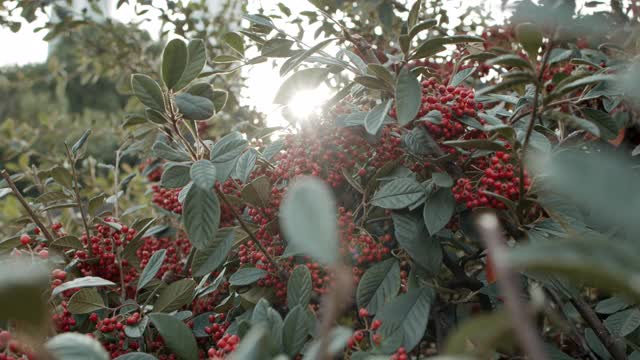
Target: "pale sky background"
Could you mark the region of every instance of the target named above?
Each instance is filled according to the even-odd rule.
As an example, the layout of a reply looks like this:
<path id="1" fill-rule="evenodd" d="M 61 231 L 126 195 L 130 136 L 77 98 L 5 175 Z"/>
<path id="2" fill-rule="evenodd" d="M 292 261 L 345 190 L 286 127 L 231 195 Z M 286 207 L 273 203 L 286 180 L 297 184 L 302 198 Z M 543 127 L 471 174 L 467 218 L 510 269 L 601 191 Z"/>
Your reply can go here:
<path id="1" fill-rule="evenodd" d="M 0 52 L 0 66 L 15 65 L 44 62 L 47 58 L 48 44 L 43 39 L 45 31 L 34 33 L 34 29 L 42 25 L 42 19 L 30 24 L 24 23 L 19 33 L 13 33 L 8 29 L 0 28 L 0 48 L 4 50 Z M 276 106 L 272 103 L 273 97 L 283 80 L 279 77 L 278 68 L 273 68 L 273 63 L 270 61 L 247 68 L 244 73 L 248 76 L 247 89 L 243 90 L 244 99 L 247 103 L 253 105 L 260 111 L 267 114 L 269 125 L 282 124 L 283 120 Z M 448 14 L 453 26 L 460 21 L 459 17 L 469 6 L 482 6 L 495 14 L 506 16 L 500 11 L 502 0 L 450 0 L 448 4 Z M 298 112 L 303 113 L 311 111 L 331 96 L 327 89 L 322 87 L 314 91 L 299 94 L 293 103 Z M 261 6 L 267 9 L 274 8 L 281 1 L 290 8 L 293 14 L 306 10 L 311 10 L 315 8 L 305 0 L 249 0 L 248 12 L 253 12 Z M 130 22 L 135 15 L 132 8 L 126 4 L 119 9 L 111 9 L 111 16 L 119 21 L 126 23 Z M 149 21 L 144 23 L 143 28 L 149 31 L 152 37 L 157 38 L 160 25 L 158 21 Z M 307 44 L 312 44 L 318 41 L 313 39 L 314 28 L 307 31 L 304 39 Z M 277 25 L 285 30 L 292 25 L 276 21 Z M 165 1 L 153 1 L 157 5 L 163 5 Z M 329 47 L 325 49 L 330 53 L 337 52 Z M 213 4 L 219 4 L 218 0 L 207 0 Z M 111 0 L 112 5 L 117 1 Z M 584 0 L 577 3 L 584 3 Z"/>

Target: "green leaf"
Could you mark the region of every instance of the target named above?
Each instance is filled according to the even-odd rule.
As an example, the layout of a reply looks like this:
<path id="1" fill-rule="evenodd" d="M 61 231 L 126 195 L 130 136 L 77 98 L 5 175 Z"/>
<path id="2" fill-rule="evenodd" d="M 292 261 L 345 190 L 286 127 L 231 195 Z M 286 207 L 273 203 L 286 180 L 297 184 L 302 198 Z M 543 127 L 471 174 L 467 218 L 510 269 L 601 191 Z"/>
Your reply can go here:
<path id="1" fill-rule="evenodd" d="M 238 179 L 244 183 L 247 182 L 256 163 L 257 158 L 258 154 L 257 150 L 253 149 L 249 149 L 242 154 L 239 158 L 236 165 L 236 172 Z"/>
<path id="2" fill-rule="evenodd" d="M 268 332 L 265 326 L 262 325 L 252 326 L 252 327 L 242 340 L 235 351 L 231 353 L 229 359 L 232 360 L 262 360 L 267 349 L 267 339 L 266 339 Z"/>
<path id="3" fill-rule="evenodd" d="M 414 74 L 403 68 L 398 76 L 396 84 L 395 97 L 398 122 L 403 126 L 410 123 L 415 118 L 419 111 L 421 105 L 422 89 L 420 84 Z"/>
<path id="4" fill-rule="evenodd" d="M 162 337 L 167 347 L 175 353 L 180 359 L 189 360 L 198 359 L 198 348 L 194 337 L 191 331 L 184 323 L 173 316 L 161 313 L 151 313 L 149 316 L 152 322 Z"/>
<path id="5" fill-rule="evenodd" d="M 304 311 L 305 307 L 296 304 L 289 312 L 286 316 L 283 324 L 282 333 L 283 349 L 286 354 L 293 358 L 299 353 L 308 338 L 309 328 L 306 315 Z"/>
<path id="6" fill-rule="evenodd" d="M 166 253 L 166 249 L 162 249 L 153 253 L 147 264 L 143 270 L 139 278 L 137 287 L 138 291 L 148 284 L 156 275 L 160 269 L 164 261 Z"/>
<path id="7" fill-rule="evenodd" d="M 516 26 L 515 30 L 516 36 L 518 40 L 531 59 L 535 61 L 540 48 L 542 45 L 543 39 L 542 34 L 536 25 L 529 23 L 521 23 Z"/>
<path id="8" fill-rule="evenodd" d="M 177 91 L 183 88 L 196 79 L 201 72 L 206 62 L 206 48 L 203 40 L 199 39 L 190 40 L 187 47 L 188 53 L 188 61 L 180 79 L 174 86 L 174 90 Z"/>
<path id="9" fill-rule="evenodd" d="M 366 131 L 370 134 L 374 135 L 378 133 L 383 124 L 385 119 L 388 117 L 388 113 L 391 108 L 392 102 L 391 100 L 386 100 L 388 101 L 376 105 L 372 110 L 367 113 L 364 120 L 364 124 Z"/>
<path id="10" fill-rule="evenodd" d="M 519 56 L 514 54 L 506 54 L 491 59 L 486 62 L 487 65 L 499 65 L 505 67 L 518 67 L 526 69 L 532 69 L 532 65 L 527 61 Z"/>
<path id="11" fill-rule="evenodd" d="M 379 79 L 386 83 L 387 85 L 392 86 L 395 84 L 394 76 L 387 68 L 382 65 L 378 64 L 368 64 L 367 67 L 368 72 L 374 75 Z"/>
<path id="12" fill-rule="evenodd" d="M 255 206 L 260 207 L 264 207 L 268 205 L 270 200 L 271 192 L 271 183 L 268 177 L 263 175 L 255 179 L 251 182 L 243 187 L 241 194 L 241 198 L 246 202 Z"/>
<path id="13" fill-rule="evenodd" d="M 297 305 L 306 308 L 310 301 L 312 293 L 312 278 L 309 269 L 303 265 L 298 265 L 293 271 L 287 283 L 287 305 L 291 308 Z"/>
<path id="14" fill-rule="evenodd" d="M 157 82 L 152 79 L 148 76 L 141 74 L 133 74 L 131 80 L 131 85 L 135 96 L 146 106 L 161 112 L 164 112 L 165 106 L 163 95 L 160 87 Z"/>
<path id="15" fill-rule="evenodd" d="M 422 0 L 417 0 L 419 1 L 415 1 L 410 10 L 409 13 L 407 20 L 407 26 L 409 29 L 413 28 L 416 24 L 419 18 L 419 15 L 421 7 Z"/>
<path id="16" fill-rule="evenodd" d="M 188 51 L 186 43 L 179 39 L 173 39 L 164 48 L 162 60 L 162 78 L 167 88 L 172 89 L 178 82 L 181 78 L 187 65 L 188 57 Z"/>
<path id="17" fill-rule="evenodd" d="M 612 334 L 612 335 L 617 336 L 624 337 L 630 334 L 637 329 L 640 325 L 640 310 L 633 308 L 616 313 L 608 317 L 604 322 L 606 326 Z"/>
<path id="18" fill-rule="evenodd" d="M 294 73 L 283 82 L 276 95 L 273 103 L 285 105 L 292 97 L 292 95 L 302 90 L 314 89 L 322 83 L 326 78 L 329 72 L 327 69 L 321 68 L 310 68 L 301 70 Z"/>
<path id="19" fill-rule="evenodd" d="M 423 213 L 424 220 L 428 231 L 430 235 L 434 235 L 443 228 L 449 221 L 455 210 L 455 201 L 451 190 L 447 188 L 439 188 L 433 193 L 427 197 L 424 208 Z"/>
<path id="20" fill-rule="evenodd" d="M 161 185 L 166 188 L 181 188 L 188 184 L 191 179 L 190 176 L 190 166 L 183 164 L 172 163 L 165 167 L 161 177 Z"/>
<path id="21" fill-rule="evenodd" d="M 228 97 L 228 92 L 224 90 L 214 89 L 213 92 L 212 101 L 214 105 L 214 109 L 216 113 L 221 112 L 224 107 L 226 104 Z"/>
<path id="22" fill-rule="evenodd" d="M 190 157 L 185 152 L 177 150 L 173 148 L 164 142 L 158 141 L 153 146 L 152 150 L 155 156 L 161 159 L 178 162 L 189 161 Z"/>
<path id="23" fill-rule="evenodd" d="M 86 276 L 69 281 L 62 284 L 53 289 L 52 293 L 52 297 L 62 293 L 63 292 L 70 289 L 90 287 L 109 286 L 115 286 L 116 284 L 112 282 L 99 277 L 90 276 Z"/>
<path id="24" fill-rule="evenodd" d="M 421 44 L 414 52 L 409 58 L 409 60 L 419 59 L 426 57 L 431 56 L 445 50 L 443 45 L 476 42 L 484 42 L 483 38 L 475 36 L 461 35 L 455 35 L 451 36 L 434 38 L 429 39 Z"/>
<path id="25" fill-rule="evenodd" d="M 67 235 L 54 240 L 50 245 L 50 247 L 68 248 L 79 249 L 83 249 L 84 246 L 80 240 L 76 237 L 71 235 Z"/>
<path id="26" fill-rule="evenodd" d="M 286 239 L 292 247 L 312 257 L 325 264 L 332 264 L 337 260 L 338 254 L 337 212 L 334 197 L 330 188 L 319 179 L 310 177 L 298 177 L 288 190 L 282 202 L 280 209 L 280 223 Z"/>
<path id="27" fill-rule="evenodd" d="M 188 93 L 180 93 L 175 96 L 175 101 L 179 111 L 186 119 L 198 121 L 201 120 L 207 120 L 213 116 L 215 111 L 213 102 L 205 97 L 195 96 Z"/>
<path id="28" fill-rule="evenodd" d="M 238 131 L 233 131 L 220 139 L 212 148 L 211 153 L 211 160 L 215 163 L 224 163 L 235 159 L 242 154 L 242 153 L 248 146 L 247 142 Z"/>
<path id="29" fill-rule="evenodd" d="M 600 131 L 601 137 L 606 140 L 615 139 L 618 135 L 619 130 L 615 120 L 607 113 L 600 110 L 595 109 L 591 108 L 581 108 L 581 112 L 583 113 L 586 118 L 597 125 Z"/>
<path id="30" fill-rule="evenodd" d="M 486 140 L 475 139 L 471 140 L 464 140 L 444 141 L 443 144 L 444 145 L 456 147 L 463 149 L 491 150 L 492 151 L 504 151 L 505 149 L 504 145 L 494 141 Z"/>
<path id="31" fill-rule="evenodd" d="M 435 184 L 440 187 L 444 187 L 448 188 L 453 186 L 454 183 L 453 180 L 449 174 L 444 172 L 435 172 L 437 173 L 432 173 L 432 179 Z"/>
<path id="32" fill-rule="evenodd" d="M 74 314 L 84 314 L 96 311 L 97 310 L 105 308 L 105 305 L 103 300 L 99 293 L 95 289 L 91 288 L 84 288 L 73 294 L 68 303 L 68 311 Z"/>
<path id="33" fill-rule="evenodd" d="M 81 136 L 72 147 L 71 152 L 75 155 L 80 148 L 84 145 L 92 131 L 91 129 L 86 129 Z"/>
<path id="34" fill-rule="evenodd" d="M 410 41 L 421 32 L 425 30 L 427 30 L 437 25 L 437 20 L 433 19 L 428 19 L 424 21 L 419 23 L 414 26 L 410 27 L 409 34 L 408 32 L 408 37 Z"/>
<path id="35" fill-rule="evenodd" d="M 459 71 L 452 77 L 449 83 L 450 86 L 454 86 L 454 87 L 459 85 L 466 79 L 474 73 L 477 68 L 475 67 L 470 67 L 472 68 L 467 68 Z"/>
<path id="36" fill-rule="evenodd" d="M 214 186 L 217 178 L 216 175 L 216 169 L 213 163 L 209 160 L 199 160 L 194 162 L 190 170 L 190 176 L 195 186 L 207 191 L 211 190 Z"/>
<path id="37" fill-rule="evenodd" d="M 586 131 L 598 137 L 600 136 L 600 128 L 595 124 L 588 120 L 569 114 L 564 113 L 559 111 L 553 111 L 549 114 L 552 120 L 565 122 L 568 124 Z"/>
<path id="38" fill-rule="evenodd" d="M 55 336 L 46 342 L 45 347 L 56 359 L 65 360 L 109 360 L 110 356 L 100 343 L 94 338 L 84 334 L 67 332 Z"/>
<path id="39" fill-rule="evenodd" d="M 192 269 L 194 276 L 202 276 L 210 273 L 216 270 L 221 265 L 222 265 L 232 247 L 235 234 L 234 232 L 234 228 L 222 228 L 216 233 L 214 242 L 204 250 L 197 250 L 193 260 Z"/>
<path id="40" fill-rule="evenodd" d="M 62 166 L 56 166 L 51 169 L 50 173 L 52 178 L 59 184 L 68 189 L 73 189 L 73 180 L 72 175 L 69 170 L 68 170 Z"/>
<path id="41" fill-rule="evenodd" d="M 182 218 L 189 240 L 193 246 L 202 251 L 211 245 L 219 226 L 221 213 L 219 201 L 217 197 L 213 191 L 204 189 L 198 186 L 191 186 L 188 191 L 183 206 L 183 214 Z"/>
<path id="42" fill-rule="evenodd" d="M 354 79 L 355 82 L 365 87 L 376 90 L 390 90 L 390 86 L 386 83 L 376 77 L 370 76 L 356 76 Z"/>
<path id="43" fill-rule="evenodd" d="M 237 286 L 245 286 L 254 283 L 268 275 L 268 272 L 262 269 L 249 267 L 250 268 L 241 268 L 230 276 L 229 281 L 230 285 Z"/>
<path id="44" fill-rule="evenodd" d="M 370 314 L 375 314 L 379 312 L 389 300 L 394 298 L 397 294 L 401 286 L 400 275 L 400 267 L 398 261 L 394 258 L 391 258 L 375 264 L 368 269 L 362 277 L 358 285 L 356 295 L 356 300 L 358 308 L 366 308 Z"/>
<path id="45" fill-rule="evenodd" d="M 403 339 L 402 343 L 408 353 L 420 342 L 425 332 L 429 317 L 431 303 L 434 296 L 433 290 L 425 288 L 418 288 L 414 289 L 410 289 L 404 294 L 397 297 L 387 304 L 375 318 L 383 322 L 377 333 L 382 335 L 382 339 L 394 337 Z"/>
<path id="46" fill-rule="evenodd" d="M 434 237 L 430 237 L 426 234 L 424 221 L 417 214 L 411 213 L 394 213 L 392 215 L 392 219 L 394 226 L 394 233 L 400 247 L 404 248 L 412 259 L 421 267 L 432 275 L 436 275 L 439 271 L 442 260 L 442 251 L 438 240 Z"/>
<path id="47" fill-rule="evenodd" d="M 372 205 L 388 209 L 403 209 L 420 202 L 425 199 L 425 191 L 421 184 L 414 179 L 410 178 L 398 178 L 384 184 L 380 188 L 374 195 L 371 201 Z"/>
<path id="48" fill-rule="evenodd" d="M 223 35 L 223 41 L 236 52 L 241 56 L 245 56 L 244 55 L 245 50 L 244 43 L 242 36 L 237 33 L 233 32 L 228 32 Z"/>
<path id="49" fill-rule="evenodd" d="M 297 56 L 292 57 L 283 63 L 280 70 L 280 76 L 283 76 L 295 68 L 311 56 L 322 49 L 331 42 L 337 40 L 337 38 L 328 38 L 315 45 Z"/>
<path id="50" fill-rule="evenodd" d="M 624 309 L 631 305 L 624 299 L 620 297 L 614 296 L 607 299 L 601 301 L 596 305 L 595 310 L 597 313 L 604 314 L 612 314 Z"/>
<path id="51" fill-rule="evenodd" d="M 158 359 L 154 356 L 146 353 L 140 352 L 133 352 L 122 355 L 121 355 L 114 359 L 115 360 L 156 360 Z"/>
<path id="52" fill-rule="evenodd" d="M 194 292 L 196 285 L 195 281 L 190 278 L 186 278 L 174 282 L 170 284 L 161 291 L 158 298 L 154 304 L 154 312 L 171 312 L 179 309 L 183 306 L 190 303 L 194 296 Z"/>

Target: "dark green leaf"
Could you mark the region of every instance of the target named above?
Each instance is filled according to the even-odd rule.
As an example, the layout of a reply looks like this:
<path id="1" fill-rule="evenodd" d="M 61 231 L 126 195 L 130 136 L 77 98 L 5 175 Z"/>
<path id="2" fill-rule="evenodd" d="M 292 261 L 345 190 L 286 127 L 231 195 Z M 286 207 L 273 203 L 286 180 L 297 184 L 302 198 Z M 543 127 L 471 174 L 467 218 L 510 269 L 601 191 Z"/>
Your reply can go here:
<path id="1" fill-rule="evenodd" d="M 473 74 L 473 72 L 478 68 L 474 67 L 470 67 L 472 68 L 467 68 L 459 71 L 452 77 L 449 83 L 449 85 L 454 86 L 454 87 L 459 85 L 466 79 Z"/>
<path id="2" fill-rule="evenodd" d="M 174 85 L 176 85 L 182 76 L 187 65 L 188 57 L 188 51 L 186 43 L 179 39 L 172 39 L 164 48 L 162 60 L 162 78 L 165 84 L 168 89 L 173 89 Z"/>
<path id="3" fill-rule="evenodd" d="M 530 59 L 535 60 L 540 48 L 542 45 L 543 38 L 541 32 L 536 25 L 529 23 L 521 23 L 516 26 L 515 30 L 516 36 L 523 48 L 528 54 Z"/>
<path id="4" fill-rule="evenodd" d="M 77 141 L 72 147 L 72 149 L 71 149 L 73 154 L 76 154 L 79 149 L 84 145 L 92 131 L 91 129 L 86 129 L 81 136 Z"/>
<path id="5" fill-rule="evenodd" d="M 387 100 L 387 101 L 376 105 L 371 111 L 366 114 L 364 121 L 364 125 L 367 132 L 373 135 L 377 134 L 384 122 L 387 117 L 388 119 L 388 113 L 391 108 L 392 102 L 391 100 Z"/>
<path id="6" fill-rule="evenodd" d="M 416 289 L 409 289 L 408 292 L 397 297 L 387 304 L 375 318 L 382 321 L 382 325 L 377 333 L 382 335 L 382 339 L 396 337 L 403 339 L 402 343 L 408 353 L 419 343 L 425 332 L 429 317 L 430 308 L 434 295 L 432 289 L 422 288 Z"/>
<path id="7" fill-rule="evenodd" d="M 194 296 L 194 292 L 196 285 L 195 281 L 190 278 L 186 278 L 174 282 L 170 284 L 161 291 L 158 298 L 154 304 L 154 312 L 171 312 L 179 309 L 183 306 L 190 303 Z"/>
<path id="8" fill-rule="evenodd" d="M 481 37 L 464 35 L 454 35 L 445 37 L 433 38 L 429 39 L 421 44 L 414 52 L 410 57 L 410 60 L 422 58 L 431 56 L 440 52 L 445 49 L 443 45 L 452 44 L 466 43 L 473 42 L 485 42 Z"/>
<path id="9" fill-rule="evenodd" d="M 414 74 L 404 69 L 403 69 L 398 76 L 396 84 L 395 96 L 398 122 L 403 126 L 411 122 L 416 117 L 421 105 L 422 89 L 420 84 Z"/>
<path id="10" fill-rule="evenodd" d="M 305 307 L 296 304 L 289 312 L 286 316 L 283 324 L 282 333 L 283 349 L 286 354 L 292 357 L 299 353 L 304 345 L 309 333 L 309 324 L 306 320 L 306 315 L 304 311 Z"/>
<path id="11" fill-rule="evenodd" d="M 242 154 L 239 158 L 236 165 L 236 172 L 238 179 L 244 183 L 247 182 L 256 163 L 257 158 L 258 154 L 255 149 L 249 149 Z"/>
<path id="12" fill-rule="evenodd" d="M 297 305 L 306 308 L 310 301 L 312 293 L 312 281 L 309 269 L 303 265 L 298 265 L 293 271 L 287 283 L 287 305 L 291 308 Z"/>
<path id="13" fill-rule="evenodd" d="M 232 247 L 234 238 L 234 228 L 222 228 L 216 233 L 214 242 L 204 250 L 197 250 L 193 260 L 192 269 L 195 276 L 203 276 L 216 270 L 223 263 Z"/>
<path id="14" fill-rule="evenodd" d="M 197 186 L 191 186 L 188 191 L 183 206 L 183 214 L 182 219 L 189 239 L 192 245 L 202 251 L 211 245 L 219 226 L 221 212 L 218 198 L 212 190 L 206 190 Z"/>
<path id="15" fill-rule="evenodd" d="M 392 213 L 392 218 L 394 226 L 394 234 L 400 246 L 405 249 L 411 258 L 431 275 L 435 275 L 439 272 L 442 261 L 442 250 L 439 241 L 434 237 L 429 237 L 425 230 L 424 220 L 416 214 L 410 213 Z"/>
<path id="16" fill-rule="evenodd" d="M 154 144 L 152 149 L 155 156 L 161 159 L 178 162 L 189 161 L 190 157 L 183 151 L 177 150 L 173 148 L 167 144 L 159 141 Z"/>
<path id="17" fill-rule="evenodd" d="M 166 249 L 162 249 L 153 253 L 147 264 L 143 270 L 139 278 L 137 287 L 138 291 L 148 284 L 156 275 L 160 269 L 163 264 L 166 253 Z"/>
<path id="18" fill-rule="evenodd" d="M 244 40 L 243 42 L 242 36 L 237 33 L 233 32 L 227 32 L 223 37 L 223 41 L 236 52 L 241 56 L 244 56 L 245 49 L 244 44 Z"/>
<path id="19" fill-rule="evenodd" d="M 213 163 L 209 160 L 199 160 L 194 162 L 190 170 L 190 176 L 192 181 L 195 186 L 201 188 L 202 190 L 209 191 L 212 189 L 215 184 L 217 178 L 216 175 L 216 168 Z"/>
<path id="20" fill-rule="evenodd" d="M 95 289 L 91 288 L 84 288 L 73 294 L 68 303 L 68 311 L 74 314 L 84 314 L 96 311 L 97 310 L 105 308 L 104 302 L 100 294 Z"/>
<path id="21" fill-rule="evenodd" d="M 122 355 L 121 355 L 114 359 L 115 360 L 156 360 L 158 359 L 154 356 L 146 353 L 140 352 L 133 352 Z"/>
<path id="22" fill-rule="evenodd" d="M 397 294 L 401 286 L 400 275 L 400 267 L 398 262 L 395 258 L 391 258 L 375 264 L 368 269 L 362 277 L 358 285 L 356 295 L 356 300 L 358 308 L 366 308 L 370 314 L 375 314 L 379 312 L 389 300 L 394 298 Z"/>
<path id="23" fill-rule="evenodd" d="M 161 185 L 166 188 L 181 188 L 188 184 L 191 179 L 190 176 L 190 165 L 172 163 L 166 166 L 162 174 L 161 181 Z"/>
<path id="24" fill-rule="evenodd" d="M 214 105 L 212 101 L 204 97 L 192 95 L 188 93 L 180 93 L 175 96 L 175 101 L 179 111 L 187 120 L 206 120 L 210 118 L 214 115 Z"/>
<path id="25" fill-rule="evenodd" d="M 211 153 L 211 160 L 215 163 L 224 163 L 228 161 L 236 159 L 248 146 L 247 142 L 239 132 L 234 131 L 221 138 L 212 148 Z"/>
<path id="26" fill-rule="evenodd" d="M 455 201 L 452 193 L 450 189 L 441 187 L 427 197 L 424 208 L 423 213 L 424 220 L 429 234 L 434 235 L 443 228 L 449 221 L 455 210 Z"/>
<path id="27" fill-rule="evenodd" d="M 237 286 L 244 286 L 249 285 L 265 277 L 269 273 L 264 270 L 256 268 L 241 268 L 230 276 L 229 281 L 230 285 Z"/>
<path id="28" fill-rule="evenodd" d="M 379 190 L 374 195 L 371 201 L 373 205 L 387 209 L 402 209 L 423 201 L 425 198 L 425 191 L 421 184 L 414 179 L 410 178 L 398 178 L 387 183 L 381 186 Z"/>
<path id="29" fill-rule="evenodd" d="M 206 62 L 206 51 L 204 41 L 200 39 L 195 39 L 190 41 L 189 42 L 187 47 L 188 53 L 188 61 L 180 79 L 175 85 L 174 88 L 176 91 L 182 89 L 198 77 Z"/>
<path id="30" fill-rule="evenodd" d="M 164 112 L 165 108 L 164 100 L 161 88 L 156 81 L 155 81 L 148 76 L 141 74 L 133 74 L 131 80 L 131 85 L 135 96 L 146 106 L 161 112 Z"/>
<path id="31" fill-rule="evenodd" d="M 198 359 L 198 348 L 194 337 L 191 331 L 184 323 L 173 316 L 161 313 L 151 313 L 149 316 L 152 322 L 164 340 L 164 342 L 168 348 L 174 352 L 180 359 L 189 360 Z"/>
<path id="32" fill-rule="evenodd" d="M 612 314 L 624 309 L 630 306 L 628 302 L 622 298 L 615 296 L 598 302 L 595 308 L 595 311 L 601 314 Z"/>

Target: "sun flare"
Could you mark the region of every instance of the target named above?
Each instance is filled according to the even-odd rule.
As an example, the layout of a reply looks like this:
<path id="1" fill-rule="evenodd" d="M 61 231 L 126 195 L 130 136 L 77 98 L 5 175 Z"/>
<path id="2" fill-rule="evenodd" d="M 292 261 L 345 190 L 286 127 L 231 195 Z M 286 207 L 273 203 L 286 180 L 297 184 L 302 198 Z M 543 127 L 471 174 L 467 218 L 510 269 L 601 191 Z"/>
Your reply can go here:
<path id="1" fill-rule="evenodd" d="M 288 102 L 287 106 L 291 114 L 296 118 L 300 120 L 305 120 L 309 118 L 309 116 L 317 112 L 321 107 L 329 98 L 330 92 L 327 87 L 321 86 L 315 89 L 298 91 Z"/>

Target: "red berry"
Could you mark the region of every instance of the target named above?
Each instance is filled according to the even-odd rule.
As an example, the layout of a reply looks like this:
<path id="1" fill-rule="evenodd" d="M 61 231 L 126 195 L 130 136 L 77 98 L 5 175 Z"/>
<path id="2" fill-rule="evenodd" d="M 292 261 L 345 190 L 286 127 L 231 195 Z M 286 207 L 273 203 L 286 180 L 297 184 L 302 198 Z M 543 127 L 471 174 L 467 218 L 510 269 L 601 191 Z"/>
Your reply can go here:
<path id="1" fill-rule="evenodd" d="M 27 245 L 31 242 L 31 237 L 27 234 L 22 234 L 20 237 L 20 242 L 21 244 L 26 246 Z"/>

